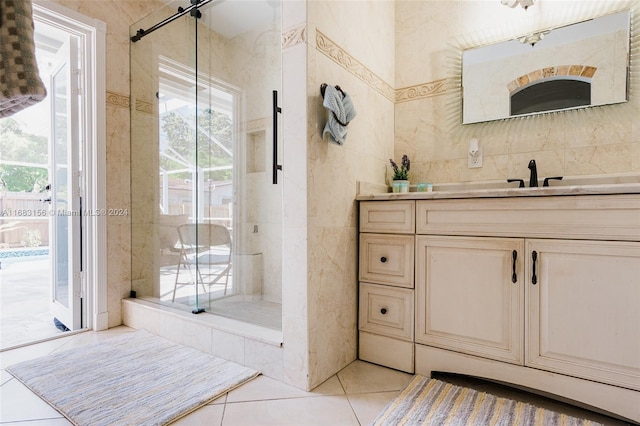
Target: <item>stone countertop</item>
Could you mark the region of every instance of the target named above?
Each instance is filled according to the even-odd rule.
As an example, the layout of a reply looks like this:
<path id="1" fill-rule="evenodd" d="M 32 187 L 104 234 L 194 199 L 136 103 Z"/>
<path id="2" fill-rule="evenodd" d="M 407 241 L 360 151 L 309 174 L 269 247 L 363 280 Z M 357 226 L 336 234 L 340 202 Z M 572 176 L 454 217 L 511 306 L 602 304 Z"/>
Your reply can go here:
<path id="1" fill-rule="evenodd" d="M 359 182 L 356 200 L 361 201 L 444 199 L 484 198 L 527 197 L 536 196 L 563 196 L 586 195 L 629 194 L 640 194 L 640 173 L 632 174 L 570 177 L 565 178 L 561 181 L 550 181 L 550 187 L 519 188 L 517 183 L 508 183 L 504 181 L 492 181 L 465 183 L 433 184 L 433 192 L 416 192 L 415 184 L 411 186 L 411 191 L 407 193 L 390 193 L 390 188 L 385 185 L 378 185 Z"/>

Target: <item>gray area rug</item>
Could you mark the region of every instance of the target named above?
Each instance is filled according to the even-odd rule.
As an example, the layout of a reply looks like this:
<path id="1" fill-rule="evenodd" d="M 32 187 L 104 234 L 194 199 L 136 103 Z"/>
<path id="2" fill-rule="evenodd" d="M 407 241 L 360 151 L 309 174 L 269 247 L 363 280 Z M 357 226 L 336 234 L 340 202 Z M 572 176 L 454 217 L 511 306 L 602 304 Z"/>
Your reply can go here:
<path id="1" fill-rule="evenodd" d="M 191 412 L 232 389 L 257 376 L 259 372 L 178 344 L 141 330 L 109 339 L 103 342 L 16 364 L 7 368 L 10 373 L 75 424 L 81 426 L 165 425 Z"/>
<path id="2" fill-rule="evenodd" d="M 374 421 L 373 425 L 399 426 L 404 425 L 449 425 L 458 426 L 481 425 L 542 425 L 593 426 L 601 424 L 586 420 L 580 419 L 538 407 L 522 402 L 499 397 L 482 392 L 418 375 L 383 411 Z"/>

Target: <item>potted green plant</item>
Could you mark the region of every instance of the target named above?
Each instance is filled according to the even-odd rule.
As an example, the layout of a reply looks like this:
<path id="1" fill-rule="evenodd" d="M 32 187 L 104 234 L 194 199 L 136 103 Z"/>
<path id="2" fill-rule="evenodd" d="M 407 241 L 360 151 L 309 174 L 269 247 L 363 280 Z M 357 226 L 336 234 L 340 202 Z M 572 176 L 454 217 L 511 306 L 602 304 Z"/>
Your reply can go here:
<path id="1" fill-rule="evenodd" d="M 407 155 L 403 154 L 400 166 L 392 159 L 390 159 L 390 163 L 392 168 L 393 174 L 392 191 L 395 193 L 403 193 L 409 191 L 409 179 L 410 161 Z"/>

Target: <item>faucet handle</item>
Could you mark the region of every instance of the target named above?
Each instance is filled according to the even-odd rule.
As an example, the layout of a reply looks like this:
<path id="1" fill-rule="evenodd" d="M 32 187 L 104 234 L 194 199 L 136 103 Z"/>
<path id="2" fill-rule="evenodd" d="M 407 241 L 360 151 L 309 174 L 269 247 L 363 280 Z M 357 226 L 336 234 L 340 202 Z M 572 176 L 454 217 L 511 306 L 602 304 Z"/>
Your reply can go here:
<path id="1" fill-rule="evenodd" d="M 524 180 L 522 179 L 507 179 L 508 184 L 509 183 L 514 182 L 519 182 L 519 188 L 523 188 L 525 187 Z"/>
<path id="2" fill-rule="evenodd" d="M 549 187 L 549 180 L 561 180 L 564 178 L 560 176 L 561 177 L 549 177 L 545 178 L 543 183 L 543 187 Z"/>

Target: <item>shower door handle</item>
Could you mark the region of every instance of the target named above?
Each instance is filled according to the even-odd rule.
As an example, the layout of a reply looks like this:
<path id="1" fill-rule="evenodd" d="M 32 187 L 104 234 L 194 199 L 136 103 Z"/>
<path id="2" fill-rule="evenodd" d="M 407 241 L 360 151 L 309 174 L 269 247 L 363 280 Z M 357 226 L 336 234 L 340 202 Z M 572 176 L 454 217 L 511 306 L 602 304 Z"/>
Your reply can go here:
<path id="1" fill-rule="evenodd" d="M 282 109 L 278 105 L 278 92 L 275 90 L 273 90 L 273 180 L 272 184 L 277 184 L 278 174 L 278 170 L 282 170 L 282 165 L 278 165 L 278 113 L 282 113 Z"/>

